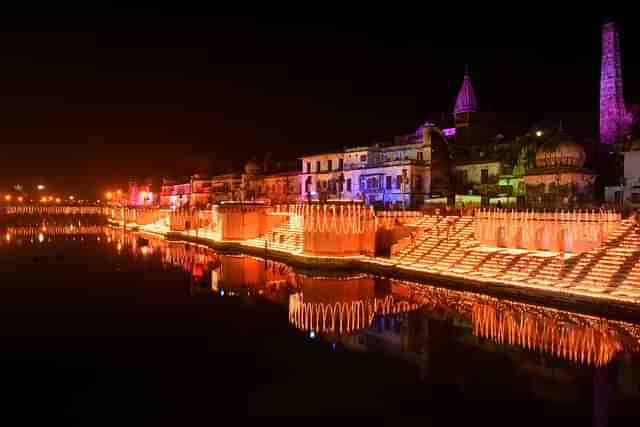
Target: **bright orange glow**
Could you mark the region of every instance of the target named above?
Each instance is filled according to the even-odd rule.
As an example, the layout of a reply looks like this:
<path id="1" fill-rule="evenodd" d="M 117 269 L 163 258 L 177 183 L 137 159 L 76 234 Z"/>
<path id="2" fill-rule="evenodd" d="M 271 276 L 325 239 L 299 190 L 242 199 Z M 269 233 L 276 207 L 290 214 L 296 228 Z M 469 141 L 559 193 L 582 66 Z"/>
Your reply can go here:
<path id="1" fill-rule="evenodd" d="M 111 192 L 107 192 L 106 195 L 106 197 L 109 201 L 112 198 L 113 194 Z"/>
<path id="2" fill-rule="evenodd" d="M 37 186 L 37 189 L 40 190 L 44 190 L 45 186 L 41 184 Z"/>
<path id="3" fill-rule="evenodd" d="M 47 198 L 46 197 L 42 197 L 41 200 L 42 204 L 43 203 L 47 201 Z"/>
<path id="4" fill-rule="evenodd" d="M 72 194 L 70 197 L 69 195 L 69 200 L 72 200 L 72 202 L 75 198 Z"/>
<path id="5" fill-rule="evenodd" d="M 41 233 L 40 232 L 38 236 L 38 240 L 41 244 L 44 240 L 44 235 Z"/>
<path id="6" fill-rule="evenodd" d="M 6 194 L 8 195 L 5 195 L 5 199 L 6 201 L 10 201 L 12 197 L 10 194 Z"/>
<path id="7" fill-rule="evenodd" d="M 144 190 L 141 194 L 142 198 L 145 199 L 147 198 L 148 193 L 145 191 Z"/>
<path id="8" fill-rule="evenodd" d="M 56 198 L 56 203 L 60 203 L 61 201 L 61 199 L 60 198 Z"/>
<path id="9" fill-rule="evenodd" d="M 116 191 L 117 195 L 121 195 L 121 190 L 117 189 L 119 190 Z"/>
<path id="10" fill-rule="evenodd" d="M 23 198 L 24 197 L 20 196 L 17 198 L 18 202 L 23 202 Z"/>
<path id="11" fill-rule="evenodd" d="M 5 238 L 6 241 L 9 242 L 11 241 L 11 235 L 10 233 L 6 233 Z"/>

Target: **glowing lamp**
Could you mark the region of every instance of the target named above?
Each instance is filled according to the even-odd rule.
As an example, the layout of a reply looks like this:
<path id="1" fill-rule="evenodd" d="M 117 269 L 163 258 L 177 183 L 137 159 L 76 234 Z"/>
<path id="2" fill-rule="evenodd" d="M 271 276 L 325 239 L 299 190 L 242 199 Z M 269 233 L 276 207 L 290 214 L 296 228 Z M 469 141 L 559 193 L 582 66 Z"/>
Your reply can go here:
<path id="1" fill-rule="evenodd" d="M 41 191 L 42 190 L 44 190 L 45 186 L 41 184 L 37 186 L 37 189 Z"/>
<path id="2" fill-rule="evenodd" d="M 61 201 L 61 199 L 60 198 L 56 198 L 56 203 L 60 203 Z"/>
<path id="3" fill-rule="evenodd" d="M 537 137 L 541 137 L 543 134 L 543 132 L 539 130 L 537 131 L 535 132 L 537 133 L 535 133 Z"/>
<path id="4" fill-rule="evenodd" d="M 5 199 L 6 201 L 10 201 L 12 197 L 10 196 L 12 195 L 7 194 L 6 196 L 5 194 Z"/>
<path id="5" fill-rule="evenodd" d="M 112 193 L 111 192 L 108 192 L 106 193 L 106 197 L 109 201 L 112 197 Z"/>
<path id="6" fill-rule="evenodd" d="M 316 338 L 316 332 L 312 330 L 309 333 L 309 337 L 312 339 Z"/>
<path id="7" fill-rule="evenodd" d="M 19 201 L 17 202 L 22 202 L 23 201 L 23 197 L 21 196 L 19 196 L 17 200 Z"/>

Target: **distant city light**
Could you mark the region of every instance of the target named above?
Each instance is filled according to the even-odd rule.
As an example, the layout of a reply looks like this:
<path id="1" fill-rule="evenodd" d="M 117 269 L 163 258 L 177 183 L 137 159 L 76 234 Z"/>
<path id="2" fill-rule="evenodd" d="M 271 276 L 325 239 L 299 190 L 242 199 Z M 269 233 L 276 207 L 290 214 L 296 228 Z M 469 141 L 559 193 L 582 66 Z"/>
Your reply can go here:
<path id="1" fill-rule="evenodd" d="M 316 332 L 313 330 L 312 329 L 309 333 L 309 337 L 312 339 L 316 338 Z"/>
<path id="2" fill-rule="evenodd" d="M 223 288 L 222 290 L 221 288 L 220 292 L 220 296 L 224 296 L 225 293 Z"/>
<path id="3" fill-rule="evenodd" d="M 72 202 L 75 198 L 72 194 L 70 197 L 69 195 L 69 200 L 72 200 Z"/>
<path id="4" fill-rule="evenodd" d="M 42 197 L 41 200 L 42 204 L 43 203 L 47 201 L 47 198 L 46 197 Z"/>
<path id="5" fill-rule="evenodd" d="M 541 137 L 543 134 L 543 132 L 539 130 L 537 131 L 535 132 L 537 133 L 535 133 L 537 137 Z"/>
<path id="6" fill-rule="evenodd" d="M 116 191 L 117 195 L 121 195 L 121 190 L 119 189 Z"/>
<path id="7" fill-rule="evenodd" d="M 56 203 L 60 203 L 61 201 L 61 199 L 60 198 L 56 198 L 55 202 L 56 200 Z"/>
<path id="8" fill-rule="evenodd" d="M 45 186 L 41 184 L 40 183 L 37 187 L 38 190 L 44 190 L 45 188 Z"/>
<path id="9" fill-rule="evenodd" d="M 6 194 L 8 195 L 5 195 L 5 199 L 6 201 L 10 201 L 12 197 L 10 194 Z"/>
<path id="10" fill-rule="evenodd" d="M 24 197 L 20 196 L 17 198 L 18 202 L 23 202 L 23 198 Z"/>
<path id="11" fill-rule="evenodd" d="M 44 240 L 44 236 L 43 233 L 39 233 L 38 238 L 38 240 L 41 244 Z"/>
<path id="12" fill-rule="evenodd" d="M 5 238 L 7 242 L 10 242 L 11 238 L 11 234 L 10 233 L 6 233 Z"/>
<path id="13" fill-rule="evenodd" d="M 109 200 L 111 199 L 113 195 L 112 194 L 111 192 L 107 192 L 106 194 L 106 198 Z"/>

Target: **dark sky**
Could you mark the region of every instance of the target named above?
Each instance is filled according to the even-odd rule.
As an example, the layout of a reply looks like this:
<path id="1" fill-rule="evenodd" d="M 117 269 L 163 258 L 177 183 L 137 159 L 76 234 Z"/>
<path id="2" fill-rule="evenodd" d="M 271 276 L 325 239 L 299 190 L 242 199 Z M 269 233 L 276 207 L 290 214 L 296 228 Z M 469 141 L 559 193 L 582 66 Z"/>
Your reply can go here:
<path id="1" fill-rule="evenodd" d="M 259 11 L 247 6 L 257 17 L 236 15 L 208 16 L 216 10 L 178 10 L 164 7 L 130 10 L 104 6 L 73 10 L 75 17 L 56 9 L 57 16 L 38 10 L 39 18 L 20 13 L 0 18 L 0 139 L 4 154 L 0 159 L 0 183 L 2 189 L 19 182 L 27 186 L 41 180 L 62 193 L 96 194 L 116 185 L 123 187 L 128 177 L 171 174 L 196 167 L 202 157 L 216 172 L 271 150 L 274 158 L 294 158 L 298 154 L 366 142 L 412 131 L 431 113 L 451 112 L 466 62 L 470 65 L 473 84 L 482 110 L 495 110 L 500 117 L 525 128 L 545 118 L 563 118 L 568 128 L 595 133 L 597 125 L 600 26 L 606 16 L 529 10 L 469 10 L 461 6 L 448 10 L 405 8 L 401 10 L 328 8 L 307 5 L 307 9 Z M 626 98 L 640 103 L 640 59 L 634 40 L 640 40 L 638 27 L 612 14 L 621 24 Z"/>

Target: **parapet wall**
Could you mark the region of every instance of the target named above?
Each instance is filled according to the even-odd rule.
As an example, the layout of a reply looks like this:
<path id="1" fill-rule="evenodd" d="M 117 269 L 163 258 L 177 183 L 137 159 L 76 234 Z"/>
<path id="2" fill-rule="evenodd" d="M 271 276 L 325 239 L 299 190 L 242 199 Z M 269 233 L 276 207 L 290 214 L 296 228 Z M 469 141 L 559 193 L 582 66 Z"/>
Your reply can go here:
<path id="1" fill-rule="evenodd" d="M 475 238 L 482 243 L 491 246 L 499 247 L 560 252 L 579 253 L 589 251 L 601 245 L 605 242 L 611 232 L 620 224 L 621 218 L 620 213 L 610 212 L 588 212 L 584 211 L 564 212 L 546 212 L 491 210 L 478 210 L 475 215 Z"/>
<path id="2" fill-rule="evenodd" d="M 304 226 L 304 242 L 303 251 L 307 254 L 319 256 L 341 256 L 374 255 L 375 249 L 376 220 L 372 210 L 359 206 L 318 205 L 314 206 L 306 206 L 301 210 Z"/>

